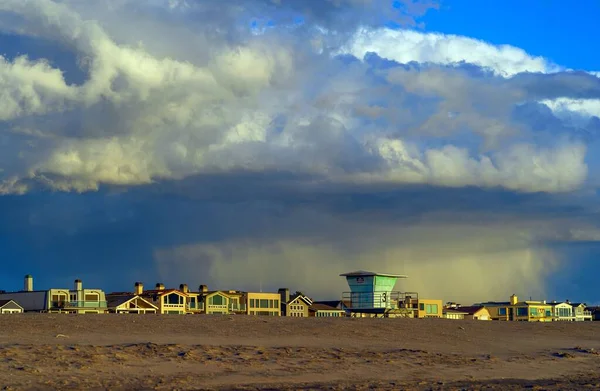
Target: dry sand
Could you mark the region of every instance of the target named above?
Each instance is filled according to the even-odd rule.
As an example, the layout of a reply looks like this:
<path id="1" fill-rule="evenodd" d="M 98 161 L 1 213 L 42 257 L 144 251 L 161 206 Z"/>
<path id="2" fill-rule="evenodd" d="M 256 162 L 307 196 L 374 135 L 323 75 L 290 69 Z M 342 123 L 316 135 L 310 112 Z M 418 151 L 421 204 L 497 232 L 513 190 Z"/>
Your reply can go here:
<path id="1" fill-rule="evenodd" d="M 528 323 L 465 321 L 439 319 L 275 318 L 243 316 L 113 315 L 71 315 L 26 314 L 0 316 L 0 390 L 111 390 L 310 389 L 356 390 L 371 389 L 447 390 L 472 389 L 555 389 L 565 390 L 600 389 L 600 334 L 600 322 L 555 323 Z"/>

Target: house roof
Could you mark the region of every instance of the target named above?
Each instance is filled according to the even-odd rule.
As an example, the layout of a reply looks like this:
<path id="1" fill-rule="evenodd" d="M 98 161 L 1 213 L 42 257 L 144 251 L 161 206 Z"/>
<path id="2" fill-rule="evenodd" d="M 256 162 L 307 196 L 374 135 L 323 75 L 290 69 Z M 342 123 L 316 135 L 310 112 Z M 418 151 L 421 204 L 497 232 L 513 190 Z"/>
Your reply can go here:
<path id="1" fill-rule="evenodd" d="M 479 303 L 480 306 L 488 306 L 505 305 L 510 305 L 510 301 L 487 301 L 484 303 Z"/>
<path id="2" fill-rule="evenodd" d="M 584 303 L 570 303 L 573 307 L 577 307 L 582 305 L 585 306 L 587 305 Z"/>
<path id="3" fill-rule="evenodd" d="M 11 302 L 12 302 L 18 306 L 22 308 L 15 300 L 9 299 L 5 299 L 7 300 L 0 300 L 0 308 L 4 307 L 5 306 Z"/>
<path id="4" fill-rule="evenodd" d="M 324 304 L 316 303 L 313 303 L 309 308 L 310 311 L 344 311 L 334 307 Z"/>
<path id="5" fill-rule="evenodd" d="M 141 296 L 159 295 L 160 296 L 167 294 L 174 293 L 178 294 L 182 296 L 188 296 L 187 294 L 183 292 L 176 289 L 167 289 L 163 290 L 147 290 L 142 292 Z"/>
<path id="6" fill-rule="evenodd" d="M 391 277 L 402 278 L 406 278 L 409 276 L 397 274 L 379 273 L 361 270 L 357 270 L 359 271 L 356 271 L 340 274 L 340 276 L 352 277 L 365 276 L 374 276 Z"/>
<path id="7" fill-rule="evenodd" d="M 309 306 L 313 304 L 313 302 L 311 299 L 304 295 L 297 295 L 299 296 L 292 297 L 288 303 L 286 304 L 290 304 L 295 301 L 300 300 L 304 301 Z"/>
<path id="8" fill-rule="evenodd" d="M 486 308 L 483 306 L 462 306 L 458 308 L 458 310 L 464 312 L 469 315 L 473 315 L 477 312 Z"/>
<path id="9" fill-rule="evenodd" d="M 111 295 L 107 296 L 107 308 L 114 308 L 126 303 L 132 300 L 137 298 L 143 301 L 154 308 L 158 308 L 153 304 L 146 300 L 142 297 L 134 294 L 128 295 Z"/>
<path id="10" fill-rule="evenodd" d="M 350 307 L 352 301 L 348 300 L 332 300 L 330 301 L 314 301 L 313 304 L 324 304 L 332 307 L 337 308 L 337 306 L 346 307 Z"/>

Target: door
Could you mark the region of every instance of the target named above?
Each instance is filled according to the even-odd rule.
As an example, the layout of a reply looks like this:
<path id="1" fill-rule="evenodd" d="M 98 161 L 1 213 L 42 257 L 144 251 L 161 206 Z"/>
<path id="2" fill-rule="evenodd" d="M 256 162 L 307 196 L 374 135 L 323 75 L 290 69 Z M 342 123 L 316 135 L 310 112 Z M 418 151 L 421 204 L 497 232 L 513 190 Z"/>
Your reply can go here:
<path id="1" fill-rule="evenodd" d="M 509 320 L 512 321 L 514 320 L 514 308 L 509 308 Z"/>

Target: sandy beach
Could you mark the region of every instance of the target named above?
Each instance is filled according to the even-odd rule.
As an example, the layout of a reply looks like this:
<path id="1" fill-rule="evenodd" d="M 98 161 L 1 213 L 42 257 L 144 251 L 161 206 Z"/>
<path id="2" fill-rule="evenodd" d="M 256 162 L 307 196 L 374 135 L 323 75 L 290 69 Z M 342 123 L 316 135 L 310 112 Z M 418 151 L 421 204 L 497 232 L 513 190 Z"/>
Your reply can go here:
<path id="1" fill-rule="evenodd" d="M 600 354 L 600 323 L 568 323 L 556 322 L 547 324 L 448 320 L 442 319 L 376 319 L 276 318 L 243 316 L 73 315 L 27 314 L 0 316 L 0 385 L 6 390 L 116 390 L 323 389 L 408 389 L 412 390 L 509 389 L 600 389 Z"/>

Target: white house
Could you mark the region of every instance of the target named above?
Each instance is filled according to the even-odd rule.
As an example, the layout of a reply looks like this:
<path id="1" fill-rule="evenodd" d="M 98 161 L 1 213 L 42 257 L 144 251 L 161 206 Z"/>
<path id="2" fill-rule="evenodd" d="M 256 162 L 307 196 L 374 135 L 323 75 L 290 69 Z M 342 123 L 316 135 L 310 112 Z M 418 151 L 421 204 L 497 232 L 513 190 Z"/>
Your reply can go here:
<path id="1" fill-rule="evenodd" d="M 549 304 L 552 306 L 552 312 L 553 320 L 558 321 L 574 321 L 573 309 L 572 305 L 568 302 L 558 302 L 554 301 Z"/>
<path id="2" fill-rule="evenodd" d="M 13 300 L 9 299 L 10 300 L 0 300 L 0 314 L 12 314 L 23 313 L 24 311 L 23 307 L 21 307 L 18 303 Z"/>

